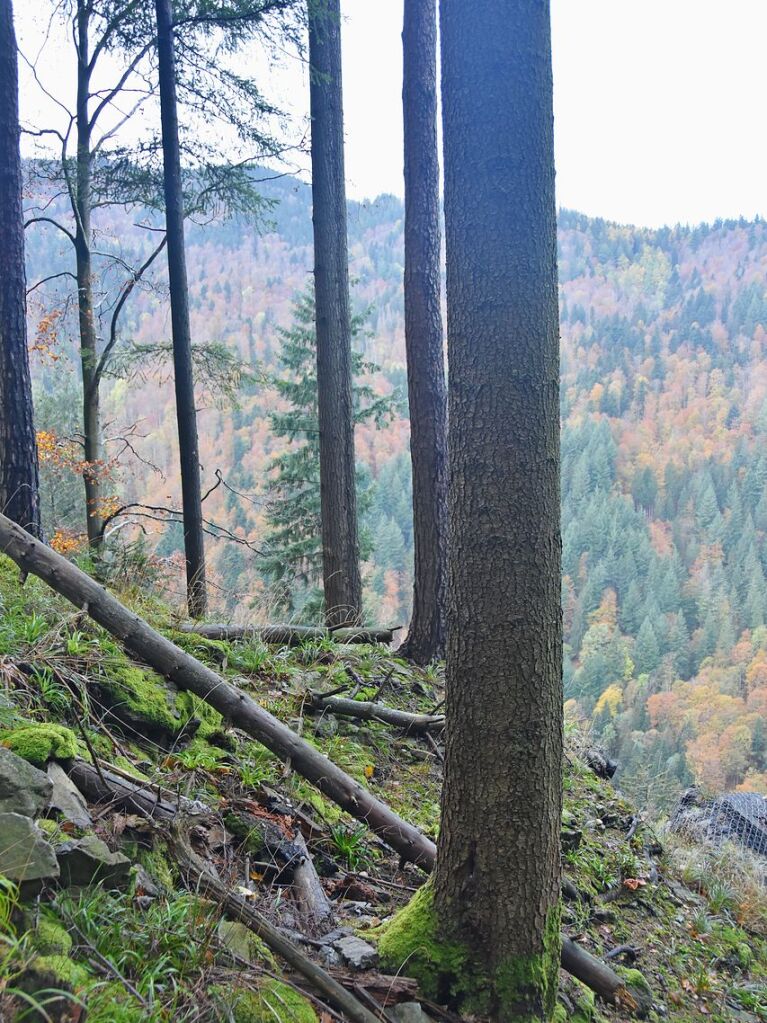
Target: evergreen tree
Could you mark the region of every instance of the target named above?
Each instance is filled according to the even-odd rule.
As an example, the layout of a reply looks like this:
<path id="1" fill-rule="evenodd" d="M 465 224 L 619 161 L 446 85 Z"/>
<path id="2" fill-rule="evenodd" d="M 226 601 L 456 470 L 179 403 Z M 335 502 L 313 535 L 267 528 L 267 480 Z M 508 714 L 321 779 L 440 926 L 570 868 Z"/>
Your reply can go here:
<path id="1" fill-rule="evenodd" d="M 657 668 L 660 662 L 660 647 L 654 627 L 649 617 L 645 617 L 643 621 L 636 639 L 633 654 L 633 658 L 637 674 L 651 673 Z"/>
<path id="2" fill-rule="evenodd" d="M 318 406 L 316 360 L 315 310 L 312 292 L 306 292 L 295 300 L 293 327 L 277 331 L 282 342 L 280 361 L 284 373 L 272 380 L 273 387 L 288 408 L 270 415 L 274 435 L 287 439 L 288 448 L 271 461 L 267 515 L 269 530 L 265 537 L 266 557 L 263 566 L 264 575 L 275 585 L 275 598 L 286 611 L 316 618 L 321 606 L 322 558 Z M 374 372 L 378 368 L 366 362 L 354 351 L 352 357 L 354 414 L 356 423 L 371 420 L 380 425 L 393 410 L 395 397 L 378 397 L 370 385 L 358 382 L 361 374 Z M 358 471 L 360 515 L 368 509 L 372 493 L 370 483 L 363 485 Z M 352 319 L 352 338 L 357 339 L 362 334 L 363 316 Z M 370 552 L 370 541 L 363 531 L 361 535 L 364 557 Z"/>

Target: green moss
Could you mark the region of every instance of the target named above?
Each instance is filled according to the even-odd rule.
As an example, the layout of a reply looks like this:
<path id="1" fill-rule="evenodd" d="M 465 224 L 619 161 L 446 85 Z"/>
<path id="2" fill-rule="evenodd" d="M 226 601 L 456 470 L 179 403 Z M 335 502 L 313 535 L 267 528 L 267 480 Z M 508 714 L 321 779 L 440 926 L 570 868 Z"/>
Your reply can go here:
<path id="1" fill-rule="evenodd" d="M 88 1023 L 144 1023 L 146 1016 L 146 1009 L 132 996 L 128 992 L 120 982 L 111 982 L 106 984 L 100 982 L 87 994 L 87 1017 Z"/>
<path id="2" fill-rule="evenodd" d="M 621 977 L 630 995 L 636 1003 L 635 1014 L 642 1019 L 653 1006 L 653 992 L 645 977 L 639 970 L 618 965 L 615 969 L 616 973 Z"/>
<path id="3" fill-rule="evenodd" d="M 167 893 L 175 891 L 176 884 L 174 875 L 165 852 L 164 846 L 156 844 L 150 849 L 142 849 L 138 855 L 138 861 L 156 883 Z"/>
<path id="4" fill-rule="evenodd" d="M 433 889 L 431 880 L 426 882 L 406 905 L 390 921 L 377 931 L 379 956 L 384 967 L 395 972 L 407 966 L 408 975 L 416 977 L 426 997 L 436 1000 L 453 990 L 467 966 L 467 952 L 460 945 L 447 943 L 440 940 L 437 933 L 437 922 L 433 907 Z M 450 990 L 445 992 L 446 984 Z"/>
<path id="5" fill-rule="evenodd" d="M 28 724 L 10 731 L 0 732 L 0 743 L 31 763 L 42 767 L 48 760 L 70 760 L 79 755 L 78 741 L 73 731 L 63 726 L 51 724 Z"/>
<path id="6" fill-rule="evenodd" d="M 235 1023 L 273 1023 L 278 1020 L 282 1023 L 317 1023 L 317 1016 L 311 1002 L 293 988 L 277 980 L 270 980 L 255 991 L 244 988 L 219 986 L 212 990 L 211 994 L 228 1015 L 222 1018 L 233 1019 Z"/>
<path id="7" fill-rule="evenodd" d="M 105 664 L 104 672 L 99 679 L 99 685 L 108 697 L 116 717 L 133 717 L 175 735 L 181 729 L 181 720 L 173 713 L 169 688 L 161 676 L 148 669 L 144 670 L 127 662 L 123 663 L 111 659 Z"/>
<path id="8" fill-rule="evenodd" d="M 560 912 L 558 904 L 548 915 L 544 935 L 544 947 L 541 953 L 528 956 L 513 956 L 497 972 L 495 986 L 500 1003 L 515 1019 L 524 1020 L 528 1011 L 531 1020 L 540 1018 L 541 1006 L 549 1019 L 555 1011 L 558 986 L 561 945 L 560 940 Z"/>
<path id="9" fill-rule="evenodd" d="M 73 943 L 71 937 L 65 928 L 59 923 L 47 917 L 42 917 L 31 936 L 31 944 L 34 949 L 43 956 L 67 956 L 71 951 Z"/>
<path id="10" fill-rule="evenodd" d="M 32 968 L 37 972 L 44 974 L 49 974 L 61 984 L 66 986 L 75 991 L 82 988 L 88 983 L 90 975 L 84 967 L 73 960 L 68 955 L 58 954 L 37 956 L 32 963 Z"/>
<path id="11" fill-rule="evenodd" d="M 224 728 L 224 719 L 214 708 L 198 697 L 190 692 L 182 691 L 177 694 L 176 701 L 176 710 L 184 726 L 193 719 L 200 720 L 200 725 L 196 733 L 196 738 L 207 739 L 214 735 L 221 733 Z"/>
<path id="12" fill-rule="evenodd" d="M 433 902 L 433 888 L 430 880 L 418 891 L 407 905 L 373 935 L 378 938 L 379 954 L 384 967 L 394 972 L 406 968 L 408 975 L 416 977 L 426 996 L 438 1001 L 452 1001 L 464 1011 L 484 1014 L 490 1010 L 489 998 L 491 991 L 514 1018 L 522 1023 L 527 1019 L 540 1018 L 536 1013 L 541 1003 L 550 1018 L 555 1010 L 559 970 L 560 938 L 559 907 L 552 911 L 546 926 L 543 953 L 531 956 L 515 956 L 496 969 L 494 977 L 488 978 L 486 970 L 474 958 L 470 949 L 458 942 L 447 940 L 440 934 Z"/>

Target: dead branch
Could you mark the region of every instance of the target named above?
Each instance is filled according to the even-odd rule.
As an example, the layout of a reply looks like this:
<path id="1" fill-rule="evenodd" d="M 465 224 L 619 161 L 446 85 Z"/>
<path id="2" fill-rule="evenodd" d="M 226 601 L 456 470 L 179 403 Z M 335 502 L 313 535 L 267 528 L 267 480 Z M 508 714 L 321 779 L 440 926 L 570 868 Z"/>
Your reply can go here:
<path id="1" fill-rule="evenodd" d="M 391 643 L 393 636 L 392 630 L 383 628 L 339 628 L 332 631 L 322 627 L 282 624 L 267 626 L 242 626 L 222 624 L 213 624 L 185 623 L 179 626 L 179 631 L 200 635 L 208 639 L 234 641 L 260 640 L 269 644 L 295 646 L 307 641 L 318 641 L 331 638 L 338 643 L 360 644 Z"/>
<path id="2" fill-rule="evenodd" d="M 182 824 L 177 821 L 171 828 L 171 849 L 180 867 L 189 877 L 193 890 L 204 892 L 211 897 L 232 917 L 240 921 L 266 943 L 272 951 L 283 959 L 319 991 L 353 1023 L 380 1023 L 380 1018 L 368 1010 L 337 981 L 300 951 L 297 947 L 242 897 L 231 891 L 213 875 L 205 861 L 193 851 Z"/>
<path id="3" fill-rule="evenodd" d="M 333 695 L 324 695 L 318 692 L 310 692 L 305 706 L 310 710 L 319 712 L 326 711 L 335 714 L 386 723 L 402 729 L 409 734 L 440 731 L 444 728 L 445 720 L 443 716 L 411 713 L 386 706 L 377 702 L 360 701 Z"/>

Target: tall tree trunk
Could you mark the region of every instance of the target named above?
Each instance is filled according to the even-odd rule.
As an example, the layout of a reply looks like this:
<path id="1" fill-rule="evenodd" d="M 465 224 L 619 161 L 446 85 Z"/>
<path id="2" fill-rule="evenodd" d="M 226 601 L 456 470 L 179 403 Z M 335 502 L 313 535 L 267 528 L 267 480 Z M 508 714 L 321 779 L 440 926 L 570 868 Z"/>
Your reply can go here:
<path id="1" fill-rule="evenodd" d="M 449 378 L 449 566 L 447 621 L 447 729 L 444 784 L 434 897 L 441 930 L 474 951 L 486 974 L 490 1016 L 496 1020 L 546 1020 L 553 1012 L 559 959 L 560 830 L 562 751 L 562 627 L 560 602 L 559 369 L 550 14 L 548 0 L 440 0 L 441 19 Z"/>
<path id="2" fill-rule="evenodd" d="M 167 0 L 156 0 L 159 76 L 164 167 L 164 184 L 175 387 L 180 456 L 188 609 L 191 617 L 202 617 L 207 605 L 203 522 L 202 515 L 199 456 L 188 300 L 188 289 L 185 256 L 183 196 L 179 144 L 171 2 Z"/>
<path id="3" fill-rule="evenodd" d="M 26 327 L 26 288 L 22 199 L 22 180 L 19 141 L 18 76 L 17 52 L 11 0 L 0 0 L 0 228 L 3 234 L 0 249 L 0 510 L 35 536 L 41 537 L 40 507 L 38 483 L 38 458 L 34 428 Z"/>
<path id="4" fill-rule="evenodd" d="M 440 293 L 439 167 L 437 141 L 437 104 L 436 71 L 437 33 L 436 0 L 405 0 L 403 36 L 403 82 L 405 209 L 404 243 L 405 247 L 404 294 L 413 491 L 414 563 L 413 611 L 408 634 L 399 652 L 420 665 L 444 656 L 445 642 L 444 609 L 445 592 L 447 509 L 447 409 Z"/>
<path id="5" fill-rule="evenodd" d="M 314 237 L 317 368 L 324 598 L 328 625 L 336 625 L 358 621 L 362 602 L 357 516 L 351 354 L 341 66 L 340 0 L 309 0 L 309 31 L 312 188 Z"/>
<path id="6" fill-rule="evenodd" d="M 78 52 L 76 114 L 77 144 L 74 193 L 72 197 L 75 217 L 75 244 L 81 367 L 83 391 L 83 427 L 84 461 L 83 477 L 85 490 L 87 534 L 91 547 L 98 548 L 102 541 L 103 512 L 101 479 L 104 465 L 102 444 L 98 387 L 94 387 L 94 374 L 98 357 L 92 285 L 91 239 L 91 162 L 89 110 L 90 82 L 89 24 L 91 5 L 82 0 L 78 0 L 76 25 Z"/>

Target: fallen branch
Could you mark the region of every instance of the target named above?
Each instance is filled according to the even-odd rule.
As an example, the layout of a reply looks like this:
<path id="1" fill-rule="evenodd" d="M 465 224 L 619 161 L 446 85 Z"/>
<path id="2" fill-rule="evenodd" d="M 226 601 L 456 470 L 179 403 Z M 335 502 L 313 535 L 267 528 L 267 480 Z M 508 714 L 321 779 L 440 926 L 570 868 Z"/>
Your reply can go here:
<path id="1" fill-rule="evenodd" d="M 146 663 L 181 689 L 192 692 L 215 708 L 225 719 L 260 742 L 353 817 L 363 822 L 405 859 L 430 871 L 434 863 L 436 848 L 433 842 L 374 796 L 365 788 L 243 692 L 160 634 L 77 567 L 34 538 L 5 516 L 0 515 L 0 548 L 26 572 L 37 575 L 118 639 L 129 653 Z"/>
<path id="2" fill-rule="evenodd" d="M 561 963 L 562 968 L 590 988 L 606 1002 L 620 1005 L 629 1011 L 636 1009 L 637 1003 L 623 981 L 607 964 L 593 956 L 567 936 L 562 936 Z"/>
<path id="3" fill-rule="evenodd" d="M 314 692 L 310 692 L 305 706 L 312 711 L 327 711 L 334 714 L 382 722 L 401 728 L 407 733 L 413 734 L 425 732 L 440 731 L 444 728 L 445 720 L 443 716 L 435 716 L 424 714 L 415 714 L 389 707 L 379 703 L 362 701 Z"/>
<path id="4" fill-rule="evenodd" d="M 101 625 L 121 642 L 129 653 L 135 654 L 182 689 L 190 691 L 206 701 L 237 727 L 254 737 L 341 807 L 373 830 L 403 858 L 430 872 L 436 861 L 436 845 L 373 796 L 370 792 L 262 708 L 249 697 L 161 635 L 78 568 L 37 540 L 0 513 L 0 548 L 26 573 L 35 574 Z M 567 937 L 563 937 L 561 966 L 607 1001 L 622 1000 L 627 1006 L 632 1001 L 619 977 L 604 963 L 595 958 Z"/>
<path id="5" fill-rule="evenodd" d="M 274 953 L 278 955 L 317 989 L 348 1019 L 356 1023 L 380 1023 L 380 1018 L 367 1009 L 337 981 L 305 955 L 287 938 L 242 897 L 232 892 L 212 874 L 204 860 L 193 851 L 181 824 L 177 822 L 172 826 L 170 840 L 171 850 L 182 871 L 188 874 L 195 891 L 200 891 L 213 898 L 228 915 L 241 922 L 263 940 Z"/>
<path id="6" fill-rule="evenodd" d="M 213 624 L 184 623 L 179 626 L 179 631 L 198 635 L 214 640 L 240 641 L 257 639 L 269 644 L 295 646 L 307 641 L 319 641 L 332 638 L 337 643 L 358 644 L 392 643 L 394 630 L 379 628 L 367 628 L 345 627 L 332 630 L 320 627 L 284 624 L 269 626 L 242 626 L 223 624 Z"/>

